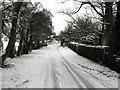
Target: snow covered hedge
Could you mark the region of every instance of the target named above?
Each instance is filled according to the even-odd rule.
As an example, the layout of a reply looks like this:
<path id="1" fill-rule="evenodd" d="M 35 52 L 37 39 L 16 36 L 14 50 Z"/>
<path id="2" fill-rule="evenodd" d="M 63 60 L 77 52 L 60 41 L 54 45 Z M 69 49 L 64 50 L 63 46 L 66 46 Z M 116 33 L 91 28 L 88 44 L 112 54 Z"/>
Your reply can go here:
<path id="1" fill-rule="evenodd" d="M 109 47 L 107 46 L 96 46 L 81 44 L 72 42 L 68 44 L 68 47 L 72 49 L 74 51 L 80 55 L 92 60 L 96 62 L 106 66 L 118 72 L 120 72 L 117 68 L 119 67 L 117 66 L 116 62 L 117 64 L 116 57 L 113 56 L 111 52 Z"/>

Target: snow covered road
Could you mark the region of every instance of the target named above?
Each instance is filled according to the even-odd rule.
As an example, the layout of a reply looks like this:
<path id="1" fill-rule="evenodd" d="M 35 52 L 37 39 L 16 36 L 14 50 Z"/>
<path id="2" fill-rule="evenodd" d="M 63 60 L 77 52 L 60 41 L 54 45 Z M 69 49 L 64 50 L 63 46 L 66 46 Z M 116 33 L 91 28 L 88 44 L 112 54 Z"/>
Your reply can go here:
<path id="1" fill-rule="evenodd" d="M 89 60 L 78 55 L 67 47 L 61 47 L 57 42 L 53 42 L 53 43 L 49 45 L 38 50 L 33 50 L 30 54 L 21 56 L 14 59 L 7 59 L 6 63 L 10 63 L 11 64 L 11 68 L 3 69 L 2 72 L 3 70 L 2 76 L 3 74 L 2 83 L 3 81 L 2 87 L 5 88 L 116 88 L 118 87 L 117 82 L 118 84 L 117 77 L 117 73 L 108 69 L 108 68 L 101 66 Z M 101 70 L 101 74 L 100 72 Z M 109 74 L 109 78 L 108 76 Z"/>

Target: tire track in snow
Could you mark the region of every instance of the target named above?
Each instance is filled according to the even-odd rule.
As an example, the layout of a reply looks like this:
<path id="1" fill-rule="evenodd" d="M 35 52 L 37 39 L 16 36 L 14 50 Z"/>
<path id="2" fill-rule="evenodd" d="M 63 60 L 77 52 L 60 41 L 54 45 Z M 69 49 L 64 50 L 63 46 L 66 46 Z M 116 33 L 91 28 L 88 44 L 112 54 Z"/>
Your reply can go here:
<path id="1" fill-rule="evenodd" d="M 78 68 L 82 71 L 86 73 L 92 77 L 93 77 L 97 80 L 98 80 L 100 84 L 101 84 L 107 88 L 112 88 L 110 86 L 103 81 L 99 79 L 95 76 L 91 74 L 87 71 L 84 70 L 79 67 L 76 68 Z M 64 59 L 64 57 L 59 50 L 59 47 L 58 50 L 63 58 L 64 60 L 69 66 L 69 67 L 73 68 L 71 66 L 73 65 L 69 65 L 69 64 L 70 63 L 73 62 L 71 63 L 75 66 L 77 65 L 71 60 L 71 62 L 69 61 L 69 63 L 68 63 L 68 57 L 67 55 Z M 85 81 L 86 84 L 86 81 L 84 80 L 85 78 L 82 79 L 82 77 L 83 76 L 79 76 L 79 73 L 76 72 L 78 71 L 76 71 L 73 69 L 72 69 L 77 75 L 78 74 L 79 79 L 80 78 L 81 78 L 83 82 Z M 86 86 L 88 86 L 87 84 Z M 90 84 L 89 86 L 91 86 Z M 92 88 L 94 88 L 93 86 Z M 66 62 L 66 60 L 67 60 L 67 61 Z M 75 64 L 73 64 L 73 63 L 74 63 Z"/>
<path id="2" fill-rule="evenodd" d="M 47 60 L 46 64 L 47 62 L 46 69 L 46 76 L 45 80 L 44 85 L 46 88 L 60 88 L 58 82 L 58 81 L 55 70 L 55 65 L 54 67 L 55 64 L 54 59 L 55 61 L 54 53 L 49 52 L 49 49 L 51 49 L 49 46 L 47 47 L 48 51 L 46 51 L 46 55 L 44 56 L 50 56 L 45 58 L 48 58 L 45 60 Z"/>
<path id="3" fill-rule="evenodd" d="M 77 74 L 75 74 L 75 73 L 71 67 L 70 67 L 68 63 L 67 64 L 64 58 L 60 52 L 58 48 L 58 51 L 60 55 L 62 61 L 65 66 L 68 70 L 71 75 L 74 79 L 75 82 L 79 89 L 80 88 L 87 88 L 85 84 L 81 81 Z"/>
<path id="4" fill-rule="evenodd" d="M 44 61 L 45 60 L 46 60 L 45 63 L 46 64 L 45 68 L 42 68 L 45 70 L 45 74 L 43 75 L 45 75 L 44 80 L 44 87 L 47 88 L 54 88 L 53 85 L 53 70 L 51 66 L 52 66 L 51 63 L 52 65 L 51 61 L 51 57 L 47 58 L 49 57 L 45 57 Z M 45 48 L 46 52 L 44 55 L 45 56 L 49 56 L 47 55 L 51 56 L 49 52 L 49 48 Z M 49 58 L 50 58 L 50 59 L 49 60 Z"/>
<path id="5" fill-rule="evenodd" d="M 68 68 L 66 68 L 66 67 L 62 60 L 61 59 L 62 59 L 62 58 L 58 50 L 58 45 L 56 46 L 57 45 L 53 46 L 49 49 L 54 49 L 54 52 L 53 50 L 51 57 L 52 55 L 53 60 L 51 61 L 58 61 L 54 63 L 57 63 L 57 62 L 61 63 L 61 61 L 62 61 L 62 65 L 59 66 L 59 68 L 63 68 L 61 67 L 64 66 L 64 68 L 67 72 L 69 76 L 70 74 L 70 76 L 74 82 L 74 84 L 77 88 L 78 87 L 82 88 L 79 83 L 75 76 L 74 77 L 73 73 L 69 72 Z M 57 67 L 53 65 L 52 65 L 52 68 L 55 67 L 54 69 L 56 70 L 51 69 L 54 71 L 53 74 L 53 80 L 54 88 L 62 88 L 61 85 L 61 79 L 60 81 L 59 76 L 56 75 L 58 75 L 57 72 L 59 73 L 59 70 L 55 69 Z M 63 80 L 67 80 L 67 82 L 69 82 L 70 77 L 68 80 L 66 79 Z M 63 76 L 63 74 L 59 74 L 62 76 Z M 51 62 L 52 64 L 53 64 L 53 62 Z M 65 84 L 65 82 L 62 83 Z M 66 75 L 65 77 L 67 77 Z M 49 55 L 50 57 L 50 54 Z M 68 85 L 69 85 L 70 84 L 68 84 Z"/>

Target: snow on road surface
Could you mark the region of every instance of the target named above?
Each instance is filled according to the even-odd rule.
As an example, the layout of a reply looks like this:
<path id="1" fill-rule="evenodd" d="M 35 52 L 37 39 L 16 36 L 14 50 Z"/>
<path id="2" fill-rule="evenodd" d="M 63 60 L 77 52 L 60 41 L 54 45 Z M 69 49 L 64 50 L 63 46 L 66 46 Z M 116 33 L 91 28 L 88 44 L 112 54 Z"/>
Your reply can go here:
<path id="1" fill-rule="evenodd" d="M 57 42 L 53 42 L 53 43 L 49 45 L 38 50 L 33 50 L 30 54 L 21 56 L 22 57 L 17 57 L 13 59 L 7 58 L 6 63 L 8 63 L 10 64 L 10 68 L 6 68 L 1 71 L 3 71 L 2 76 L 2 87 L 5 88 L 118 88 L 118 78 L 117 80 L 118 75 L 116 72 L 109 69 L 105 67 L 99 65 L 87 59 L 80 56 L 68 48 L 66 47 L 61 47 Z"/>

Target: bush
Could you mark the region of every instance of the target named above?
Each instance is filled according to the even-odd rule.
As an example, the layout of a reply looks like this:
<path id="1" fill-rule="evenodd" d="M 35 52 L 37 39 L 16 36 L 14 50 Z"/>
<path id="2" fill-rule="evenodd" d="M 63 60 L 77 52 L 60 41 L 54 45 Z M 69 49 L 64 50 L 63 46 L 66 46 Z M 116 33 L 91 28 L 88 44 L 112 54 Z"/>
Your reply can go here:
<path id="1" fill-rule="evenodd" d="M 110 48 L 106 46 L 102 47 L 104 46 L 94 46 L 82 44 L 73 43 L 75 44 L 71 43 L 69 43 L 68 47 L 72 49 L 74 51 L 80 55 L 96 62 L 103 65 L 108 67 L 112 69 L 113 70 L 117 71 L 118 72 L 120 72 L 120 71 L 118 71 L 117 67 L 116 62 L 117 64 L 116 59 L 111 52 Z"/>
<path id="2" fill-rule="evenodd" d="M 81 39 L 81 43 L 82 43 L 89 45 L 99 45 L 99 37 L 97 35 L 93 34 L 85 36 L 84 35 Z"/>

